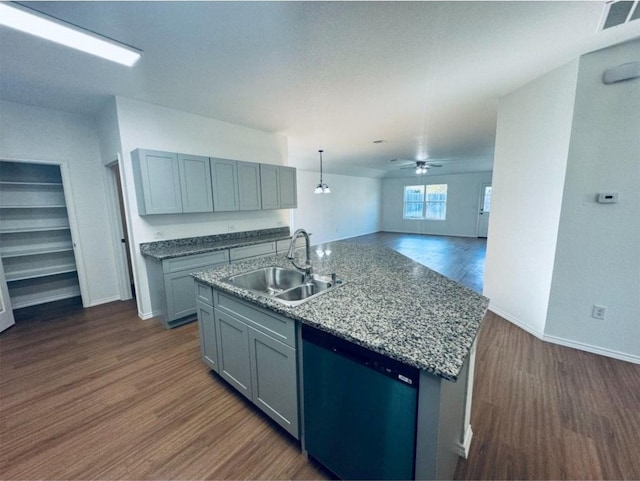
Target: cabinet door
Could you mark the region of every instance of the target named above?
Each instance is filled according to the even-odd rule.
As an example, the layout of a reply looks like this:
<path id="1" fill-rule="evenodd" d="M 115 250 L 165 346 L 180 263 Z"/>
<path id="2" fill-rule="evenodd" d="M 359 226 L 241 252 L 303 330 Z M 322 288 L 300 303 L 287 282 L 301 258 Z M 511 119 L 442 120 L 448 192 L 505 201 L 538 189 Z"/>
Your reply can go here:
<path id="1" fill-rule="evenodd" d="M 196 309 L 199 331 L 201 350 L 201 354 L 204 361 L 212 370 L 218 372 L 217 349 L 217 340 L 214 316 L 214 308 L 206 303 L 200 301 L 196 301 Z"/>
<path id="2" fill-rule="evenodd" d="M 280 208 L 297 208 L 297 193 L 296 168 L 280 166 L 279 169 L 279 188 Z"/>
<path id="3" fill-rule="evenodd" d="M 260 181 L 260 171 L 258 163 L 246 162 L 237 161 L 237 166 L 239 205 L 239 210 L 261 210 Z"/>
<path id="4" fill-rule="evenodd" d="M 208 157 L 194 156 L 179 154 L 178 159 L 180 178 L 182 205 L 183 212 L 187 213 L 194 212 L 213 212 L 213 204 L 210 161 Z"/>
<path id="5" fill-rule="evenodd" d="M 235 318 L 216 309 L 214 310 L 216 323 L 219 370 L 219 374 L 246 397 L 251 400 L 251 381 L 249 355 L 248 326 Z"/>
<path id="6" fill-rule="evenodd" d="M 274 165 L 260 164 L 260 175 L 261 189 L 262 209 L 264 210 L 280 208 L 279 191 L 279 167 Z"/>
<path id="7" fill-rule="evenodd" d="M 297 373 L 296 350 L 254 329 L 249 327 L 249 341 L 251 365 L 252 400 L 256 405 L 297 439 L 299 439 L 298 416 Z"/>
<path id="8" fill-rule="evenodd" d="M 132 161 L 139 215 L 177 213 L 182 213 L 182 201 L 180 183 L 180 177 L 177 154 L 139 149 L 132 152 Z"/>
<path id="9" fill-rule="evenodd" d="M 164 275 L 165 292 L 167 307 L 166 319 L 168 323 L 186 316 L 191 316 L 195 317 L 195 300 L 194 291 L 195 280 L 188 274 L 192 271 L 181 271 Z"/>
<path id="10" fill-rule="evenodd" d="M 214 211 L 234 211 L 239 210 L 237 183 L 237 164 L 236 160 L 218 159 L 211 158 L 211 170 L 213 189 Z"/>

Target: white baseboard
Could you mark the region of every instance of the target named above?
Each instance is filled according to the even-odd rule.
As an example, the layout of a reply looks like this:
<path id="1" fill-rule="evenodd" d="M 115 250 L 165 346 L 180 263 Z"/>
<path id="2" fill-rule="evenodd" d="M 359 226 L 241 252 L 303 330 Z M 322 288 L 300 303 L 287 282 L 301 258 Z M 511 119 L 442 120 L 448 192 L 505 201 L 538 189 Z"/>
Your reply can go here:
<path id="1" fill-rule="evenodd" d="M 468 425 L 465 433 L 463 442 L 457 446 L 459 456 L 467 460 L 470 449 L 473 433 L 470 425 Z"/>
<path id="2" fill-rule="evenodd" d="M 560 337 L 545 334 L 533 329 L 525 323 L 494 306 L 490 306 L 489 310 L 526 331 L 539 339 L 543 341 L 552 343 L 604 356 L 636 364 L 640 364 L 640 356 L 630 354 L 604 348 L 577 341 L 565 339 Z"/>
<path id="3" fill-rule="evenodd" d="M 541 340 L 543 340 L 544 334 L 541 332 L 532 328 L 528 325 L 520 320 L 500 309 L 490 305 L 489 310 L 512 323 Z"/>
<path id="4" fill-rule="evenodd" d="M 109 297 L 100 299 L 93 301 L 83 307 L 92 307 L 116 301 L 120 301 L 121 300 L 119 295 Z"/>
<path id="5" fill-rule="evenodd" d="M 147 320 L 153 318 L 153 317 L 157 317 L 157 313 L 152 312 L 148 313 L 143 313 L 139 311 L 138 312 L 138 317 L 143 320 Z"/>
<path id="6" fill-rule="evenodd" d="M 637 356 L 592 345 L 580 342 L 549 335 L 545 335 L 542 340 L 564 346 L 616 359 L 629 362 L 636 364 L 640 364 L 640 356 Z"/>

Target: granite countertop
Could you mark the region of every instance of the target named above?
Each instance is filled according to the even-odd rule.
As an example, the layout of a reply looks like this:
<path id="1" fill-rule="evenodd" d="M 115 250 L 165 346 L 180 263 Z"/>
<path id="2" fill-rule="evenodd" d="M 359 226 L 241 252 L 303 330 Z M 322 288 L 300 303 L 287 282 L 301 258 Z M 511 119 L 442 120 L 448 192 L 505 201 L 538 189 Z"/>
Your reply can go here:
<path id="1" fill-rule="evenodd" d="M 140 244 L 140 252 L 144 256 L 160 260 L 217 251 L 232 248 L 259 244 L 292 238 L 288 227 L 275 228 L 222 234 L 152 242 Z"/>
<path id="2" fill-rule="evenodd" d="M 196 280 L 352 342 L 448 380 L 455 381 L 469 353 L 488 306 L 488 299 L 471 290 L 392 250 L 379 246 L 335 242 L 311 248 L 314 273 L 327 275 L 333 273 L 345 281 L 344 285 L 295 307 L 290 307 L 224 282 L 223 278 L 267 266 L 292 267 L 291 262 L 282 255 L 259 258 L 191 274 Z"/>

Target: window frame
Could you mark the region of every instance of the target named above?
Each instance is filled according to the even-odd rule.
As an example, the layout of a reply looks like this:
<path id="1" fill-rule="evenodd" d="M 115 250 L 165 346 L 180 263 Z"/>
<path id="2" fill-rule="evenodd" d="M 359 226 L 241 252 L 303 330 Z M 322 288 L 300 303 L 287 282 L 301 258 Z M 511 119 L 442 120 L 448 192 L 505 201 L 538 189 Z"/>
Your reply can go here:
<path id="1" fill-rule="evenodd" d="M 446 221 L 447 206 L 448 198 L 448 183 L 425 183 L 423 184 L 418 184 L 404 185 L 403 192 L 403 220 L 436 221 Z M 444 200 L 430 200 L 428 196 L 429 192 L 428 191 L 430 186 L 435 186 L 444 187 Z M 407 189 L 412 189 L 420 189 L 422 194 L 422 198 L 420 201 L 414 200 L 407 200 Z M 407 216 L 407 206 L 421 204 L 421 216 Z M 429 205 L 437 205 L 443 205 L 441 217 L 435 217 L 429 216 Z M 410 209 L 415 212 L 416 209 Z"/>

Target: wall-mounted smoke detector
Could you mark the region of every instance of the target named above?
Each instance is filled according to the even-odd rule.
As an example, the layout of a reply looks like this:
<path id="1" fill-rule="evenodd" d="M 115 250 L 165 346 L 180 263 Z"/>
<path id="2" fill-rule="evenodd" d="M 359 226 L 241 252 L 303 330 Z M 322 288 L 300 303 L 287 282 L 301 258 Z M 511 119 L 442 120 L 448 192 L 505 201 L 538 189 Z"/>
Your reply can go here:
<path id="1" fill-rule="evenodd" d="M 640 0 L 615 0 L 613 1 L 608 1 L 605 5 L 601 21 L 599 26 L 598 31 L 614 27 L 636 20 L 640 19 Z"/>

